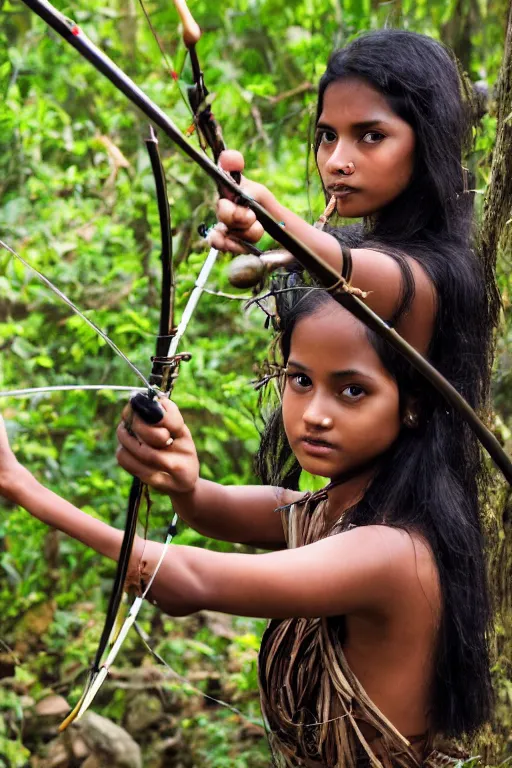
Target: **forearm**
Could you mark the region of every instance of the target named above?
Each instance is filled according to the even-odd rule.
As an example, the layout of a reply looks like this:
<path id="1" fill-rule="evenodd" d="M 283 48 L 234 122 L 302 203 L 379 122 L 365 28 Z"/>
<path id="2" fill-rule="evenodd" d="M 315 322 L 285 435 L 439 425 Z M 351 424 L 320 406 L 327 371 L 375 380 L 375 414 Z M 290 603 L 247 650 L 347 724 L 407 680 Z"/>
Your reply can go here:
<path id="1" fill-rule="evenodd" d="M 15 476 L 10 479 L 8 485 L 1 489 L 4 496 L 25 509 L 33 516 L 45 523 L 65 533 L 112 560 L 117 561 L 120 554 L 123 532 L 87 514 L 40 484 L 21 464 Z M 167 554 L 167 568 L 161 572 L 153 597 L 164 611 L 173 615 L 186 615 L 200 609 L 197 577 L 189 564 L 185 553 L 189 548 L 173 547 Z M 147 583 L 155 569 L 160 558 L 164 544 L 145 540 L 137 536 L 134 542 L 129 568 L 130 573 Z M 179 556 L 183 548 L 183 555 Z"/>
<path id="2" fill-rule="evenodd" d="M 8 486 L 1 489 L 2 495 L 27 510 L 31 515 L 44 523 L 61 531 L 92 548 L 99 553 L 114 560 L 118 559 L 123 536 L 122 532 L 90 516 L 39 483 L 30 472 L 20 465 L 15 476 L 10 479 Z"/>
<path id="3" fill-rule="evenodd" d="M 342 254 L 338 241 L 331 235 L 311 225 L 280 203 L 270 192 L 264 204 L 267 210 L 275 219 L 284 224 L 285 228 L 335 269 L 337 273 L 341 275 L 342 265 Z"/>
<path id="4" fill-rule="evenodd" d="M 223 486 L 200 478 L 192 491 L 182 494 L 170 494 L 174 509 L 183 520 L 196 530 L 206 536 L 227 541 L 251 544 L 261 544 L 270 548 L 284 545 L 284 536 L 279 514 L 276 508 L 292 500 L 287 497 L 291 494 L 281 489 L 268 486 Z M 301 495 L 292 493 L 293 497 Z"/>

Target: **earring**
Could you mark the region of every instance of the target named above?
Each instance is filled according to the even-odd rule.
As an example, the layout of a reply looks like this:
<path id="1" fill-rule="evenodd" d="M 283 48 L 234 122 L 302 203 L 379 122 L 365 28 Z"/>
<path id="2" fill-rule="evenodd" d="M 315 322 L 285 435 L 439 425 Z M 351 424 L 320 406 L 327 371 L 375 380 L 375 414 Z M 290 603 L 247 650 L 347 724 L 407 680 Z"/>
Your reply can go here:
<path id="1" fill-rule="evenodd" d="M 407 428 L 414 428 L 418 426 L 418 415 L 415 413 L 409 411 L 405 415 L 403 422 Z"/>
<path id="2" fill-rule="evenodd" d="M 350 162 L 340 169 L 340 173 L 343 175 L 352 175 L 355 171 L 355 166 L 353 162 Z"/>

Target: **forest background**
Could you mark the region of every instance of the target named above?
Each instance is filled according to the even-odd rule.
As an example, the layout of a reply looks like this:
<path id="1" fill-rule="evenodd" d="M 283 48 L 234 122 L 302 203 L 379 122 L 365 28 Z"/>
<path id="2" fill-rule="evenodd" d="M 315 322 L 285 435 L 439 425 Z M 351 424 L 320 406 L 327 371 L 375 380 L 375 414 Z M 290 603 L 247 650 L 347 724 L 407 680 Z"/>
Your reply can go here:
<path id="1" fill-rule="evenodd" d="M 0 508 L 0 766 L 78 766 L 97 753 L 102 737 L 110 759 L 88 765 L 116 765 L 115 746 L 138 744 L 132 765 L 256 768 L 270 764 L 257 702 L 256 661 L 263 622 L 204 613 L 172 621 L 147 606 L 140 621 L 158 652 L 196 687 L 237 707 L 243 715 L 213 704 L 151 659 L 137 635 L 131 634 L 93 708 L 103 716 L 84 725 L 80 740 L 56 736 L 56 724 L 68 703 L 76 702 L 97 645 L 113 575 L 112 564 L 5 503 Z M 153 179 L 144 142 L 148 125 L 126 99 L 20 3 L 3 0 L 0 27 L 0 235 L 72 298 L 146 373 L 153 350 L 159 306 L 159 231 Z M 323 201 L 309 150 L 316 86 L 330 52 L 363 30 L 391 25 L 429 34 L 452 46 L 471 79 L 485 96 L 473 154 L 466 160 L 476 179 L 476 202 L 480 214 L 489 179 L 496 126 L 495 86 L 502 58 L 508 11 L 508 0 L 332 0 L 228 0 L 222 4 L 196 0 L 190 6 L 204 33 L 198 51 L 228 147 L 243 150 L 250 177 L 266 183 L 281 201 L 312 222 L 321 213 Z M 270 340 L 260 309 L 243 310 L 243 302 L 205 293 L 182 346 L 194 355 L 183 367 L 174 394 L 196 438 L 203 476 L 229 485 L 255 482 L 252 464 L 261 426 L 253 382 Z M 2 398 L 0 404 L 17 456 L 48 486 L 88 512 L 123 528 L 130 478 L 115 465 L 115 431 L 124 398 L 106 390 L 57 393 L 24 399 Z M 0 389 L 69 384 L 139 384 L 127 366 L 75 315 L 5 251 L 0 251 Z M 185 130 L 191 117 L 168 68 L 181 69 L 184 55 L 177 15 L 169 0 L 146 0 L 146 8 L 168 58 L 165 62 L 137 0 L 90 0 L 57 4 Z M 191 291 L 206 253 L 196 227 L 214 222 L 215 188 L 163 137 L 161 147 L 171 201 L 179 313 Z M 512 755 L 512 662 L 501 618 L 496 649 L 497 719 L 478 746 L 489 764 L 501 764 Z M 498 257 L 498 276 L 505 307 L 494 378 L 495 428 L 510 447 L 512 400 L 508 310 L 511 266 L 506 252 Z M 170 516 L 169 502 L 154 495 L 148 533 L 161 541 Z M 229 547 L 182 527 L 178 542 L 221 549 Z M 208 288 L 233 293 L 226 280 L 227 257 L 215 269 Z M 112 720 L 124 730 L 108 729 Z"/>

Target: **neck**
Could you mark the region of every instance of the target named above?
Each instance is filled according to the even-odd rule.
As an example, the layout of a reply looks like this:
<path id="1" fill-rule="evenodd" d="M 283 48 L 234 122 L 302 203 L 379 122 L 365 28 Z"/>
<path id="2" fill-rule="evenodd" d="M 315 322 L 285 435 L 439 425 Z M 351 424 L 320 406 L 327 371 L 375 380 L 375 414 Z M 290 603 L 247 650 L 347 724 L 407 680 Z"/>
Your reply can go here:
<path id="1" fill-rule="evenodd" d="M 329 518 L 333 521 L 339 518 L 341 514 L 359 501 L 364 494 L 375 473 L 376 468 L 373 462 L 349 471 L 338 477 L 333 479 L 326 489 L 328 492 L 328 512 Z"/>

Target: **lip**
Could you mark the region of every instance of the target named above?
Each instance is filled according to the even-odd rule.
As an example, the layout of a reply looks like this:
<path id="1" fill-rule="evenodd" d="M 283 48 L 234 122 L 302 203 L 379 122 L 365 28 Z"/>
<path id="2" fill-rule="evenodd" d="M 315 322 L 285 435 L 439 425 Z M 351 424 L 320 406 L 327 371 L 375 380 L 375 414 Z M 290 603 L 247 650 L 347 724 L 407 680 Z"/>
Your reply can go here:
<path id="1" fill-rule="evenodd" d="M 357 189 L 345 184 L 338 183 L 336 184 L 332 184 L 327 186 L 328 192 L 337 199 L 342 199 L 357 191 Z"/>
<path id="2" fill-rule="evenodd" d="M 326 456 L 335 450 L 335 446 L 329 442 L 308 437 L 301 438 L 300 440 L 304 451 L 310 455 L 315 456 Z"/>

